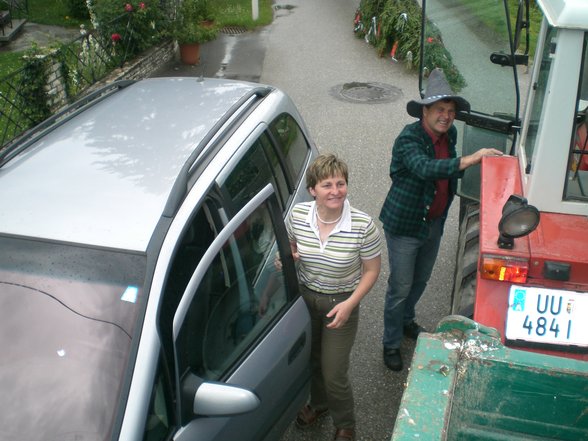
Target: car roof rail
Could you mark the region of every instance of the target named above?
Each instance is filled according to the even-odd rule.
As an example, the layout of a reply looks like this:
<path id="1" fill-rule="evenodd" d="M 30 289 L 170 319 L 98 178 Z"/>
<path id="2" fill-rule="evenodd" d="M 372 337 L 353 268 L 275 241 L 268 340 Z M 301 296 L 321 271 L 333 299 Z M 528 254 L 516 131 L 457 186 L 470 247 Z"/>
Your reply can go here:
<path id="1" fill-rule="evenodd" d="M 269 86 L 260 86 L 252 89 L 231 106 L 227 112 L 219 119 L 198 144 L 187 159 L 179 173 L 170 193 L 169 197 L 163 212 L 161 216 L 170 217 L 174 216 L 176 212 L 188 191 L 188 181 L 190 176 L 190 172 L 196 164 L 198 158 L 214 137 L 226 123 L 238 113 L 243 113 L 261 101 L 275 89 Z M 226 130 L 230 130 L 231 126 L 237 122 L 234 118 L 232 122 Z"/>
<path id="2" fill-rule="evenodd" d="M 0 152 L 0 167 L 25 150 L 42 137 L 46 135 L 65 122 L 114 93 L 136 82 L 136 80 L 118 80 L 96 90 L 73 103 L 65 107 L 42 122 L 28 130 L 5 146 Z"/>

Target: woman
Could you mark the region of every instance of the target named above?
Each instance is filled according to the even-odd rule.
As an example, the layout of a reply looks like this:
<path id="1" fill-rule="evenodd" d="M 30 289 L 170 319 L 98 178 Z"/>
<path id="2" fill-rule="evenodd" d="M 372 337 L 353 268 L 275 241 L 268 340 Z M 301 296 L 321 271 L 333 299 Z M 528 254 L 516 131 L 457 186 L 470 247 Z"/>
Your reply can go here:
<path id="1" fill-rule="evenodd" d="M 373 221 L 368 215 L 351 207 L 347 199 L 348 171 L 347 165 L 333 154 L 318 156 L 309 167 L 306 174 L 306 186 L 315 201 L 298 204 L 294 207 L 287 223 L 288 232 L 294 258 L 298 263 L 298 272 L 301 292 L 310 313 L 312 321 L 312 347 L 311 352 L 312 374 L 310 402 L 299 413 L 296 421 L 299 427 L 308 427 L 329 411 L 336 428 L 334 441 L 353 441 L 355 437 L 355 422 L 353 394 L 348 377 L 349 358 L 357 330 L 360 301 L 369 291 L 377 280 L 380 269 L 381 237 Z"/>

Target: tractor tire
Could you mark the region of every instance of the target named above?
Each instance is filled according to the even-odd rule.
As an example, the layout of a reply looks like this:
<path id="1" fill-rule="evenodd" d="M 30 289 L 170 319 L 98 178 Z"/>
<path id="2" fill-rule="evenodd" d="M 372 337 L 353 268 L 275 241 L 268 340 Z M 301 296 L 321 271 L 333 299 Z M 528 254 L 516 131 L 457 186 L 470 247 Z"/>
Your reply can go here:
<path id="1" fill-rule="evenodd" d="M 479 243 L 479 203 L 471 203 L 464 206 L 463 214 L 463 218 L 460 224 L 458 244 L 456 254 L 456 264 L 454 278 L 454 282 L 451 299 L 451 314 L 461 315 L 469 318 L 473 317 L 475 297 L 476 293 L 476 281 L 478 265 Z"/>

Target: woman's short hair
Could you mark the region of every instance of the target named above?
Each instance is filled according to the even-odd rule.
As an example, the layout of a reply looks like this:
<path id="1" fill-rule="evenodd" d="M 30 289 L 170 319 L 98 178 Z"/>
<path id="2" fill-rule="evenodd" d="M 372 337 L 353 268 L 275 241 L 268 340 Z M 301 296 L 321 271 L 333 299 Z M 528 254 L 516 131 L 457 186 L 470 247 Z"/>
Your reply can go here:
<path id="1" fill-rule="evenodd" d="M 313 188 L 322 180 L 338 176 L 342 176 L 348 184 L 348 165 L 334 154 L 321 154 L 311 163 L 306 172 L 306 188 Z"/>

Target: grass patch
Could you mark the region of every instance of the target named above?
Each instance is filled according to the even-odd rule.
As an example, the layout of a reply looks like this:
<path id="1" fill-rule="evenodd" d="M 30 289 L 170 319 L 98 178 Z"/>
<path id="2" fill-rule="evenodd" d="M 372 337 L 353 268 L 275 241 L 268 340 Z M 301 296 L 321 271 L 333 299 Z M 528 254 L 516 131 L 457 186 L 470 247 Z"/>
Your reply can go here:
<path id="1" fill-rule="evenodd" d="M 264 26 L 270 24 L 273 19 L 272 0 L 259 0 L 259 17 L 255 22 L 252 17 L 252 0 L 215 0 L 212 4 L 216 20 L 221 27 L 226 26 L 241 26 L 247 29 L 253 29 L 259 26 Z"/>
<path id="2" fill-rule="evenodd" d="M 258 0 L 259 8 L 259 18 L 255 22 L 252 17 L 252 4 L 251 0 L 215 0 L 210 2 L 214 11 L 216 19 L 220 26 L 242 26 L 248 29 L 254 29 L 255 27 L 268 25 L 272 22 L 273 18 L 272 0 Z M 89 25 L 89 22 L 73 18 L 69 14 L 66 4 L 66 0 L 28 0 L 29 12 L 29 21 L 40 24 L 61 26 L 68 27 L 77 27 L 81 24 Z"/>
<path id="3" fill-rule="evenodd" d="M 26 53 L 24 52 L 2 52 L 0 55 L 0 78 L 3 78 L 9 74 L 21 68 L 24 64 L 22 60 L 22 56 Z"/>
<path id="4" fill-rule="evenodd" d="M 465 0 L 464 5 L 470 10 L 471 14 L 479 19 L 482 24 L 500 35 L 507 35 L 505 26 L 504 11 L 503 7 L 480 9 L 481 1 L 477 3 Z M 529 25 L 530 29 L 529 38 L 529 54 L 532 59 L 534 53 L 541 24 L 542 15 L 535 1 L 531 0 L 529 9 L 530 21 Z M 517 17 L 518 6 L 519 0 L 508 0 L 508 5 L 509 17 L 513 33 Z M 526 31 L 522 31 L 521 36 L 521 40 L 518 50 L 523 51 L 525 44 L 525 39 Z"/>
<path id="5" fill-rule="evenodd" d="M 28 20 L 35 23 L 47 25 L 51 25 L 67 27 L 78 27 L 82 24 L 89 25 L 89 20 L 82 20 L 71 17 L 66 4 L 65 0 L 28 0 L 29 15 Z"/>

